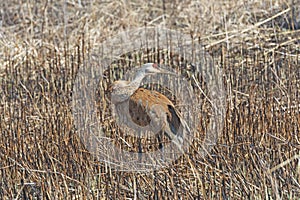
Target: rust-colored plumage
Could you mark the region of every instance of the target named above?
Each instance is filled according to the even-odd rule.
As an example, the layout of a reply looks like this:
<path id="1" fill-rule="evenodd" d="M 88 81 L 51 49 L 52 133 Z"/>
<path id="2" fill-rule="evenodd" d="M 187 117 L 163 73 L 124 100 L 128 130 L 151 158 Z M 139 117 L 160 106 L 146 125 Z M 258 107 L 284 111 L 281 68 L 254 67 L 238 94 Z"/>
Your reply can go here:
<path id="1" fill-rule="evenodd" d="M 167 122 L 171 125 L 174 130 L 175 131 L 173 132 L 178 131 L 180 124 L 180 118 L 177 113 L 173 104 L 167 97 L 160 93 L 156 91 L 151 91 L 146 89 L 140 88 L 135 91 L 135 93 L 130 97 L 129 102 L 129 112 L 132 119 L 135 123 L 141 126 L 146 126 L 150 124 L 151 120 L 151 119 L 148 113 L 150 113 L 152 109 L 153 110 L 155 106 L 158 106 L 161 110 L 160 114 L 161 113 L 165 114 L 167 118 Z"/>

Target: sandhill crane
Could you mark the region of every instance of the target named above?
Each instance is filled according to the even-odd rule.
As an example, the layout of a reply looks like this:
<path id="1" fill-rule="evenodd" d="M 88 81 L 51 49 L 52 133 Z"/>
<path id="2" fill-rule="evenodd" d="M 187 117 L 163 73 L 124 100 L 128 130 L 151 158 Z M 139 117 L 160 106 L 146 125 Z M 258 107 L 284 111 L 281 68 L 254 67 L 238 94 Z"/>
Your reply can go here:
<path id="1" fill-rule="evenodd" d="M 182 146 L 184 137 L 189 129 L 187 125 L 182 118 L 171 101 L 165 96 L 157 91 L 153 91 L 142 88 L 139 88 L 141 82 L 145 76 L 160 73 L 172 73 L 160 68 L 159 68 L 157 64 L 151 63 L 146 63 L 136 73 L 134 78 L 131 82 L 123 80 L 119 80 L 114 82 L 111 87 L 111 101 L 114 105 L 117 116 L 120 123 L 124 124 L 140 133 L 150 131 L 154 133 L 161 131 L 167 135 L 183 154 Z"/>

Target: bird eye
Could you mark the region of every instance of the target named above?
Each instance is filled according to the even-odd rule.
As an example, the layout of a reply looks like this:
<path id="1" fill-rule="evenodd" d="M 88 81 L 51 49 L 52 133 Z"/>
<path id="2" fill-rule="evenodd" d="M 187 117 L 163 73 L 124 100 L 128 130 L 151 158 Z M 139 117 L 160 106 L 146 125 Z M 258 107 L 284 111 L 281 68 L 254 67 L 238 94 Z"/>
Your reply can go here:
<path id="1" fill-rule="evenodd" d="M 155 68 L 158 68 L 158 64 L 154 63 L 152 66 Z"/>

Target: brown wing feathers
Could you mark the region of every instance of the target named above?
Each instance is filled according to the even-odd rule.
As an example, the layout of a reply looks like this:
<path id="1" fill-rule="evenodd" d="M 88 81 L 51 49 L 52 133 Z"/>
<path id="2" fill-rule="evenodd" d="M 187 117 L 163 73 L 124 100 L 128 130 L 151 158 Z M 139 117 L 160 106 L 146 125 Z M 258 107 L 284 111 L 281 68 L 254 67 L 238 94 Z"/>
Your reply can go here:
<path id="1" fill-rule="evenodd" d="M 137 124 L 141 126 L 147 126 L 150 122 L 150 118 L 148 114 L 151 108 L 156 105 L 160 105 L 163 110 L 163 112 L 165 112 L 167 116 L 167 121 L 173 134 L 176 134 L 178 129 L 179 129 L 180 123 L 180 118 L 177 113 L 172 102 L 165 96 L 160 93 L 156 91 L 151 91 L 143 88 L 139 88 L 130 98 L 129 103 L 129 111 L 133 121 Z"/>

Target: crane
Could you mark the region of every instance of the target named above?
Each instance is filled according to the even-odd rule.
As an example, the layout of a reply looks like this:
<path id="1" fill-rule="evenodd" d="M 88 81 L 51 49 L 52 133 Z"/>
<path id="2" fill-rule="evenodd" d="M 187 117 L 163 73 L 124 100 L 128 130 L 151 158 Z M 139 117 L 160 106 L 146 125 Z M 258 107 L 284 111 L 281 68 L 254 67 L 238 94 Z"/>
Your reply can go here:
<path id="1" fill-rule="evenodd" d="M 141 133 L 149 131 L 156 133 L 162 131 L 177 147 L 183 154 L 182 143 L 183 145 L 184 136 L 190 132 L 189 128 L 172 102 L 165 96 L 157 91 L 140 88 L 140 85 L 143 79 L 147 76 L 159 73 L 172 73 L 161 68 L 156 63 L 146 63 L 136 73 L 132 81 L 120 80 L 114 82 L 111 87 L 111 101 L 115 108 L 115 112 L 117 115 L 119 122 Z"/>

